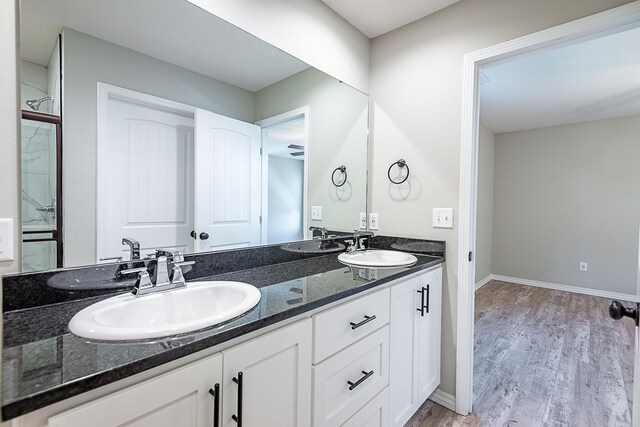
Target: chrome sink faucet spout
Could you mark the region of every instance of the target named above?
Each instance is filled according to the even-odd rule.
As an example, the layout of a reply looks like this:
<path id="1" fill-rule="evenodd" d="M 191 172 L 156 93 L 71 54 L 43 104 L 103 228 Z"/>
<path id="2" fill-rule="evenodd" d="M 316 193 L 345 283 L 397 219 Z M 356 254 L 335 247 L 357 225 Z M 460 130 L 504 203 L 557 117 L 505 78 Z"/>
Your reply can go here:
<path id="1" fill-rule="evenodd" d="M 163 250 L 156 250 L 156 267 L 153 280 L 146 267 L 136 268 L 120 271 L 119 275 L 125 275 L 138 273 L 138 278 L 135 284 L 132 292 L 135 296 L 139 296 L 174 289 L 186 287 L 186 282 L 181 267 L 195 264 L 195 261 L 184 261 L 184 257 L 180 252 L 174 253 Z M 169 258 L 172 258 L 171 265 L 171 277 L 169 274 Z"/>
<path id="2" fill-rule="evenodd" d="M 130 260 L 139 260 L 140 258 L 140 246 L 139 242 L 135 239 L 127 237 L 125 237 L 121 240 L 123 245 L 127 245 L 129 246 L 130 254 Z"/>
<path id="3" fill-rule="evenodd" d="M 373 237 L 376 235 L 372 231 L 366 230 L 354 230 L 354 233 L 352 239 L 349 243 L 351 244 L 347 249 L 347 253 L 353 253 L 357 251 L 362 251 L 366 250 L 364 243 L 368 237 Z"/>

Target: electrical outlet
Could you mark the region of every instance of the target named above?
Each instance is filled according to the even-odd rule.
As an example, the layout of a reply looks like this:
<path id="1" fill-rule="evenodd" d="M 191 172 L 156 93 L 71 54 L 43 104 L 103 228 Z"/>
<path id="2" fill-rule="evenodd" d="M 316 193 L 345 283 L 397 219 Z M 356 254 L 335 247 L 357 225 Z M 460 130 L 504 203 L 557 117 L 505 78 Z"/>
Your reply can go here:
<path id="1" fill-rule="evenodd" d="M 13 244 L 13 219 L 9 218 L 4 219 L 0 219 L 0 261 L 14 261 Z"/>
<path id="2" fill-rule="evenodd" d="M 372 230 L 376 230 L 379 228 L 378 213 L 370 213 L 369 216 L 369 229 Z"/>
<path id="3" fill-rule="evenodd" d="M 433 211 L 432 226 L 435 228 L 453 228 L 453 208 L 434 208 Z"/>
<path id="4" fill-rule="evenodd" d="M 311 219 L 314 220 L 322 220 L 322 206 L 312 206 L 311 209 Z"/>
<path id="5" fill-rule="evenodd" d="M 580 262 L 579 265 L 579 270 L 583 272 L 587 272 L 588 270 L 588 263 L 586 262 Z"/>
<path id="6" fill-rule="evenodd" d="M 360 213 L 360 219 L 359 228 L 362 229 L 366 229 L 367 227 L 367 217 L 366 213 Z"/>

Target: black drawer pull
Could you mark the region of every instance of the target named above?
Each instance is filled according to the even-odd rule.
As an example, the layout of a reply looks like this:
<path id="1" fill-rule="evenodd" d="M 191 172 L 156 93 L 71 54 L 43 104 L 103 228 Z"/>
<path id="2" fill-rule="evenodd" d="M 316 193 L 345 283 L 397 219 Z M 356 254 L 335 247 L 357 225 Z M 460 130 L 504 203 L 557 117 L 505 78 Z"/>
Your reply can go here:
<path id="1" fill-rule="evenodd" d="M 354 330 L 367 323 L 376 319 L 376 315 L 370 316 L 365 315 L 364 318 L 366 318 L 362 321 L 358 323 L 350 322 L 351 328 L 353 330 Z"/>
<path id="2" fill-rule="evenodd" d="M 425 314 L 425 309 L 427 314 L 429 313 L 430 289 L 429 285 L 426 286 L 428 287 L 421 287 L 421 289 L 416 292 L 421 294 L 421 299 L 420 308 L 416 309 L 421 313 L 422 318 Z M 426 297 L 426 306 L 425 303 L 425 295 Z"/>
<path id="3" fill-rule="evenodd" d="M 215 388 L 209 389 L 209 393 L 214 397 L 214 414 L 213 427 L 219 427 L 219 412 L 220 390 L 220 384 L 216 383 L 214 387 Z"/>
<path id="4" fill-rule="evenodd" d="M 237 384 L 238 397 L 237 398 L 237 415 L 233 414 L 232 417 L 233 420 L 236 421 L 238 427 L 242 427 L 242 412 L 243 380 L 243 373 L 239 371 L 237 377 L 233 377 L 231 380 Z"/>
<path id="5" fill-rule="evenodd" d="M 355 382 L 347 381 L 349 385 L 349 390 L 353 390 L 354 389 L 363 382 L 375 373 L 372 369 L 370 372 L 362 371 L 363 372 L 361 373 L 365 375 L 359 379 L 354 383 Z"/>

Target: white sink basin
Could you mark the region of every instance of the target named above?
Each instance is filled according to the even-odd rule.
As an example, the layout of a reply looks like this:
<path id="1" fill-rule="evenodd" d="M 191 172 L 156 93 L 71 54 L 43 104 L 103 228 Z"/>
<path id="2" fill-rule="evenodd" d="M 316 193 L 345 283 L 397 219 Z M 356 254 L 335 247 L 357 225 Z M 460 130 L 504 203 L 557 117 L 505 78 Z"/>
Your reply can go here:
<path id="1" fill-rule="evenodd" d="M 76 335 L 87 338 L 101 340 L 132 340 L 164 337 L 193 331 L 225 322 L 241 315 L 256 306 L 261 298 L 261 292 L 254 286 L 247 283 L 220 281 L 191 282 L 184 288 L 161 292 L 137 297 L 129 293 L 106 299 L 87 307 L 76 314 L 69 323 L 69 329 Z"/>
<path id="2" fill-rule="evenodd" d="M 351 253 L 343 253 L 338 256 L 338 260 L 346 264 L 351 265 L 367 267 L 390 267 L 407 266 L 417 262 L 417 258 L 413 255 L 408 253 L 396 251 L 370 249 L 372 250 L 358 251 Z"/>

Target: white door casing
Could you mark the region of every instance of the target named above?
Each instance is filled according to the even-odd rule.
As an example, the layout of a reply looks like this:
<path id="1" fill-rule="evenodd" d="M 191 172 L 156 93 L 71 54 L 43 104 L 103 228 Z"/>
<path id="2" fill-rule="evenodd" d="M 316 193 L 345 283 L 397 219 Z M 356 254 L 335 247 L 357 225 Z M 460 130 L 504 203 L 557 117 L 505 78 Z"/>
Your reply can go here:
<path id="1" fill-rule="evenodd" d="M 193 225 L 193 202 L 194 198 L 193 167 L 193 115 L 179 104 L 174 105 L 170 101 L 99 83 L 98 170 L 97 259 L 118 256 L 129 259 L 129 247 L 122 245 L 122 237 L 134 238 L 140 242 L 142 254 L 160 248 L 189 252 L 193 252 L 193 241 L 190 236 Z"/>
<path id="2" fill-rule="evenodd" d="M 475 255 L 469 262 L 465 261 L 470 253 L 475 250 L 476 231 L 478 142 L 479 116 L 479 69 L 483 65 L 532 51 L 583 39 L 595 38 L 606 34 L 640 26 L 640 0 L 635 2 L 509 41 L 465 55 L 463 69 L 463 89 L 461 135 L 460 210 L 458 283 L 456 366 L 456 412 L 465 415 L 471 412 L 473 391 L 473 369 L 475 266 Z M 638 342 L 636 338 L 636 359 L 635 389 L 638 396 L 638 379 L 640 375 L 638 367 Z M 634 425 L 638 425 L 640 410 L 638 399 L 634 399 Z"/>
<path id="3" fill-rule="evenodd" d="M 196 109 L 196 147 L 195 151 L 196 181 L 196 252 L 246 247 L 260 244 L 261 238 L 261 166 L 260 158 L 261 130 L 259 126 L 216 114 L 205 110 Z M 209 235 L 207 239 L 200 239 L 201 232 Z"/>

